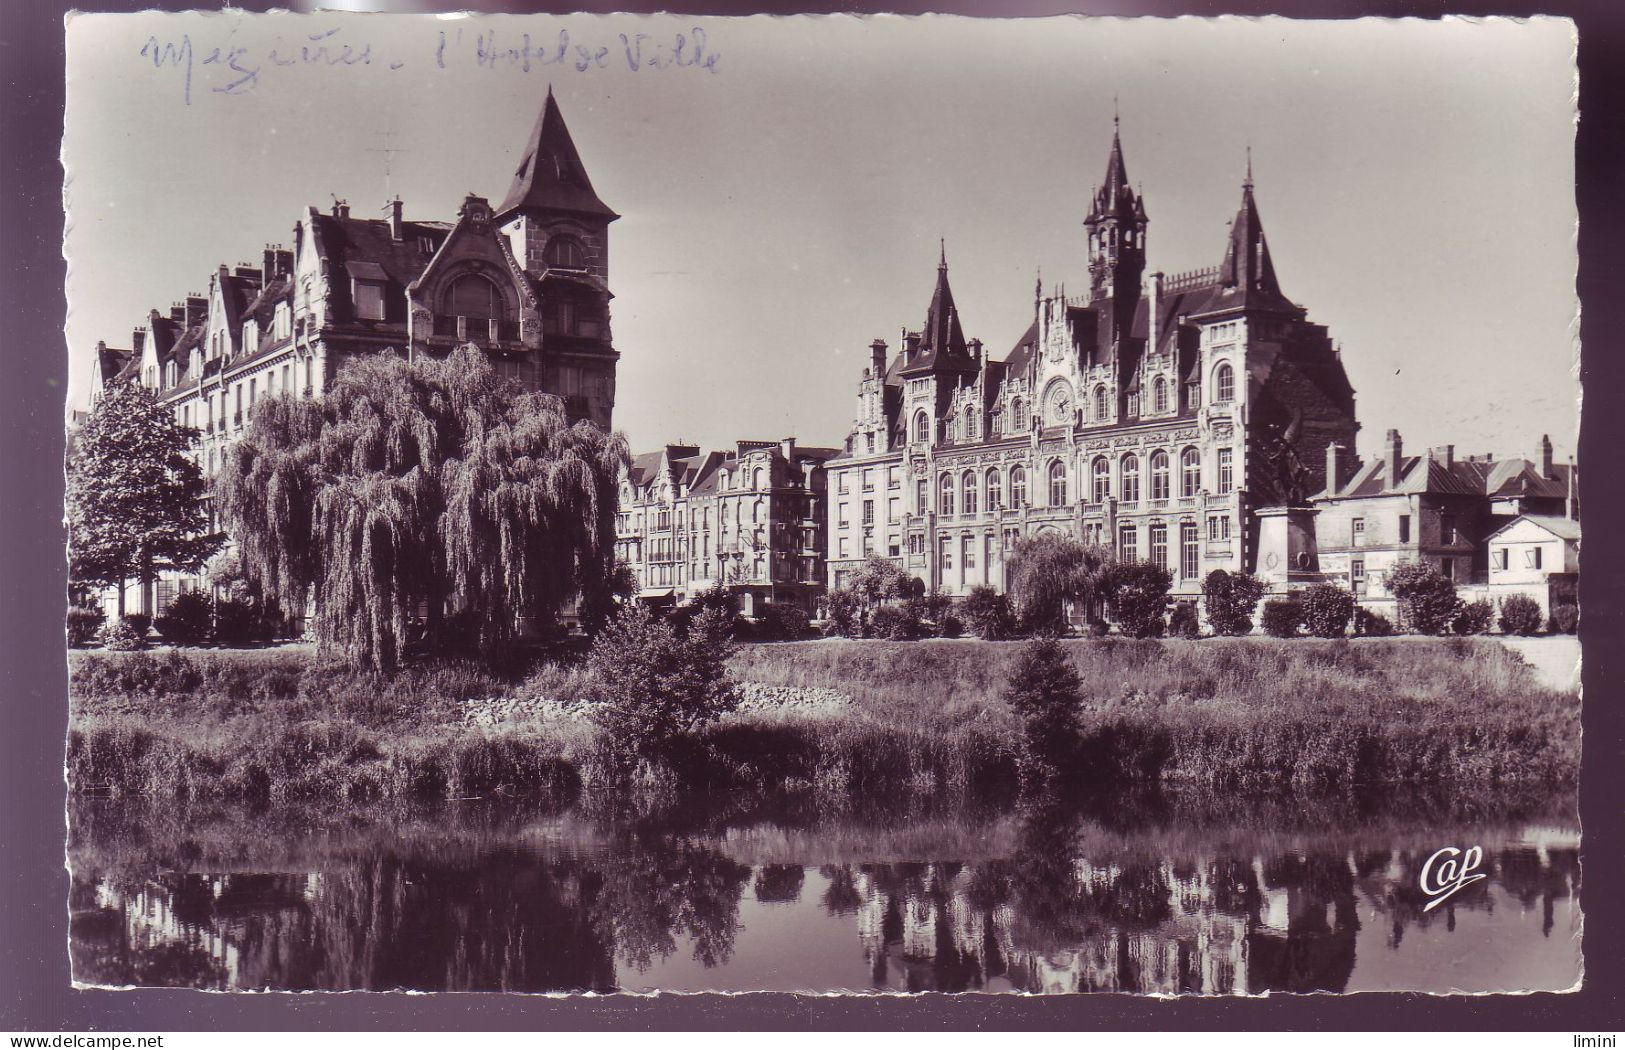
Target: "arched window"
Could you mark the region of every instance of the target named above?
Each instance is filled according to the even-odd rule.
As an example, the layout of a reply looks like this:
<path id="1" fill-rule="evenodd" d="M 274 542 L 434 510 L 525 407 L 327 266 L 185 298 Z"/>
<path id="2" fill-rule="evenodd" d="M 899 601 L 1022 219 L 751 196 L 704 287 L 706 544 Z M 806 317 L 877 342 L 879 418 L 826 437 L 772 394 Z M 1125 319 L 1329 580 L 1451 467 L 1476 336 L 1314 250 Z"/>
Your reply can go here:
<path id="1" fill-rule="evenodd" d="M 1167 383 L 1161 376 L 1155 380 L 1153 387 L 1153 412 L 1159 414 L 1166 412 L 1167 408 Z"/>
<path id="2" fill-rule="evenodd" d="M 1109 462 L 1105 456 L 1095 457 L 1091 468 L 1092 480 L 1092 502 L 1099 504 L 1104 504 L 1110 496 L 1110 471 Z"/>
<path id="3" fill-rule="evenodd" d="M 972 516 L 978 512 L 978 486 L 976 474 L 971 471 L 966 471 L 962 476 L 961 481 L 962 495 L 961 493 L 963 515 Z"/>
<path id="4" fill-rule="evenodd" d="M 915 416 L 914 437 L 917 444 L 929 444 L 931 440 L 931 424 L 928 414 L 922 410 Z"/>
<path id="5" fill-rule="evenodd" d="M 1199 451 L 1195 448 L 1187 448 L 1181 454 L 1181 480 L 1180 495 L 1187 498 L 1196 496 L 1200 488 L 1201 482 L 1201 465 Z"/>
<path id="6" fill-rule="evenodd" d="M 1026 505 L 1027 501 L 1025 475 L 1024 468 L 1017 466 L 1011 468 L 1009 480 L 1010 492 L 1010 507 L 1015 508 L 1020 508 Z"/>
<path id="7" fill-rule="evenodd" d="M 964 439 L 968 441 L 977 441 L 977 423 L 974 407 L 968 406 L 964 409 L 963 434 Z"/>
<path id="8" fill-rule="evenodd" d="M 758 490 L 763 489 L 766 475 L 763 467 L 756 467 L 754 474 L 753 487 Z"/>
<path id="9" fill-rule="evenodd" d="M 940 479 L 938 513 L 940 517 L 947 517 L 954 514 L 954 481 L 951 475 L 943 474 Z"/>
<path id="10" fill-rule="evenodd" d="M 1007 430 L 1011 433 L 1019 433 L 1025 431 L 1029 425 L 1029 421 L 1025 413 L 1025 407 L 1021 398 L 1017 397 L 1012 401 L 1011 416 Z"/>
<path id="11" fill-rule="evenodd" d="M 1169 456 L 1165 450 L 1156 450 L 1150 458 L 1150 474 L 1151 496 L 1152 500 L 1165 500 L 1169 498 L 1170 469 Z"/>
<path id="12" fill-rule="evenodd" d="M 1095 388 L 1094 401 L 1094 414 L 1096 422 L 1104 422 L 1108 417 L 1108 398 L 1107 391 L 1104 385 L 1100 385 Z"/>
<path id="13" fill-rule="evenodd" d="M 1067 485 L 1066 468 L 1064 462 L 1060 460 L 1055 460 L 1050 465 L 1048 473 L 1049 481 L 1049 504 L 1053 507 L 1060 507 L 1065 505 L 1067 501 Z"/>
<path id="14" fill-rule="evenodd" d="M 1137 456 L 1133 454 L 1127 454 L 1121 459 L 1120 470 L 1121 486 L 1120 499 L 1122 503 L 1131 504 L 1139 502 L 1139 468 Z"/>
<path id="15" fill-rule="evenodd" d="M 586 269 L 587 265 L 585 249 L 579 240 L 569 236 L 553 236 L 547 243 L 545 253 L 547 265 L 551 268 L 578 270 Z"/>
<path id="16" fill-rule="evenodd" d="M 1226 403 L 1232 401 L 1234 396 L 1234 374 L 1230 365 L 1226 362 L 1218 367 L 1215 374 L 1215 403 Z"/>
<path id="17" fill-rule="evenodd" d="M 492 281 L 476 274 L 464 274 L 453 282 L 448 291 L 444 313 L 448 315 L 482 319 L 505 319 L 505 304 L 498 289 Z"/>
<path id="18" fill-rule="evenodd" d="M 999 511 L 1002 507 L 1002 480 L 998 469 L 990 469 L 986 476 L 986 503 L 988 511 Z"/>

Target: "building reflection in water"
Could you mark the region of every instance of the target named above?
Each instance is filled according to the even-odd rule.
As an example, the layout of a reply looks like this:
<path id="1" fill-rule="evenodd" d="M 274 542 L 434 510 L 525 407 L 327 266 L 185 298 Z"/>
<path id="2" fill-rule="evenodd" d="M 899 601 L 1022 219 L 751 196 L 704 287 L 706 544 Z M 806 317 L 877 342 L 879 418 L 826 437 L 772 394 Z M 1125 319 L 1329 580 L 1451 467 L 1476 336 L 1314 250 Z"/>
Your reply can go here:
<path id="1" fill-rule="evenodd" d="M 1558 827 L 1528 827 L 1485 849 L 1487 879 L 1430 913 L 1416 883 L 1426 852 L 1330 846 L 1272 851 L 1194 847 L 1176 856 L 1079 856 L 1073 823 L 1028 819 L 1007 855 L 974 862 L 742 863 L 715 837 L 610 831 L 583 849 L 520 841 L 407 847 L 366 843 L 327 855 L 320 871 L 174 870 L 171 858 L 156 858 L 150 874 L 129 862 L 74 864 L 72 940 L 75 980 L 91 985 L 159 985 L 213 988 L 613 991 L 624 976 L 679 957 L 718 975 L 717 988 L 750 987 L 748 975 L 729 973 L 745 896 L 806 920 L 846 922 L 855 933 L 852 990 L 1245 994 L 1350 990 L 1362 920 L 1384 931 L 1381 951 L 1398 952 L 1410 930 L 1453 930 L 1460 913 L 1473 912 L 1509 938 L 1553 935 L 1557 903 L 1576 896 L 1578 877 L 1578 835 Z"/>

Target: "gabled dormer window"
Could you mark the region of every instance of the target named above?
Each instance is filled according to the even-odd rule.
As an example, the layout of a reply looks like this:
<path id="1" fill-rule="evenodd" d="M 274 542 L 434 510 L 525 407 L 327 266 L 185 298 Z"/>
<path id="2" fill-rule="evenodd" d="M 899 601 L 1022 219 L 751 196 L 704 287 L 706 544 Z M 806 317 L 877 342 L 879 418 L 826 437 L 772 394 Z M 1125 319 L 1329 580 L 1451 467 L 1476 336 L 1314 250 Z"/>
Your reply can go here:
<path id="1" fill-rule="evenodd" d="M 291 333 L 291 309 L 288 303 L 282 302 L 276 306 L 274 318 L 274 329 L 275 337 L 279 339 L 287 338 Z"/>
<path id="2" fill-rule="evenodd" d="M 258 347 L 258 322 L 250 320 L 243 324 L 241 345 L 243 354 L 252 354 Z"/>

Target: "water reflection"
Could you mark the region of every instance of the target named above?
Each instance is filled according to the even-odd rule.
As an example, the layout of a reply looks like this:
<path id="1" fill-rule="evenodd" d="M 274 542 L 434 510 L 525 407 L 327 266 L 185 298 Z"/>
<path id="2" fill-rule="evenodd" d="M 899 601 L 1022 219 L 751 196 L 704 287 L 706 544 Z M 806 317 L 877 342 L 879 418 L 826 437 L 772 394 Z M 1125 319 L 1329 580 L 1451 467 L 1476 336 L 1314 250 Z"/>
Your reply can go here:
<path id="1" fill-rule="evenodd" d="M 1116 991 L 1185 994 L 1339 991 L 1379 988 L 1490 990 L 1570 987 L 1580 973 L 1577 832 L 1549 808 L 1484 816 L 1371 814 L 1327 824 L 1299 805 L 1263 813 L 1155 802 L 1041 810 L 826 816 L 814 810 L 754 811 L 691 805 L 657 818 L 526 812 L 508 806 L 444 807 L 369 818 L 296 812 L 152 811 L 111 803 L 81 803 L 73 813 L 71 933 L 75 980 L 85 984 L 216 988 L 567 991 L 662 988 L 676 990 Z M 1487 877 L 1430 913 L 1416 884 L 1422 861 L 1441 844 L 1483 845 Z"/>

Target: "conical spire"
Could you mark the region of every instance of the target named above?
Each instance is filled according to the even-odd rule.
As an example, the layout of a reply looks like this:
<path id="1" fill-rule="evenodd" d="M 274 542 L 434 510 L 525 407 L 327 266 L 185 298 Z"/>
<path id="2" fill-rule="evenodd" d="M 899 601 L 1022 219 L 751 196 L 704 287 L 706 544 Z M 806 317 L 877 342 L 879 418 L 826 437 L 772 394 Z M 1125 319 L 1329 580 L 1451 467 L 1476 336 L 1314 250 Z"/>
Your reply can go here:
<path id="1" fill-rule="evenodd" d="M 549 85 L 547 96 L 509 190 L 496 215 L 498 222 L 505 222 L 513 213 L 529 208 L 562 211 L 610 219 L 619 218 L 595 193 Z"/>
<path id="2" fill-rule="evenodd" d="M 963 355 L 968 352 L 948 278 L 944 240 L 940 248 L 938 274 L 926 321 L 921 334 L 921 347 L 935 353 L 939 358 L 943 355 Z"/>
<path id="3" fill-rule="evenodd" d="M 1236 217 L 1232 223 L 1225 257 L 1220 272 L 1220 283 L 1258 300 L 1261 306 L 1272 299 L 1286 301 L 1280 289 L 1255 200 L 1249 148 L 1246 178 L 1243 183 L 1242 201 Z"/>

